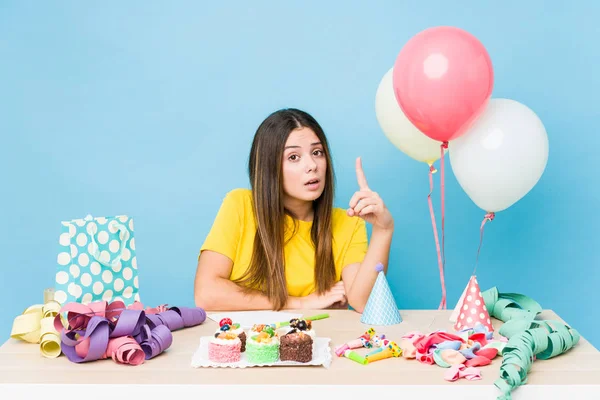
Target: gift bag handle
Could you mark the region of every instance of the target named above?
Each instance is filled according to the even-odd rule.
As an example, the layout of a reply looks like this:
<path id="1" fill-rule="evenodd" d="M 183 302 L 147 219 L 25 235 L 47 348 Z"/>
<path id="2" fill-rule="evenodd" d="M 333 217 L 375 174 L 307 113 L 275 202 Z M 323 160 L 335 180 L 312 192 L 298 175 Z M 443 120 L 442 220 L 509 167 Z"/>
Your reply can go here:
<path id="1" fill-rule="evenodd" d="M 121 235 L 119 235 L 120 240 L 120 251 L 118 255 L 111 261 L 106 261 L 101 260 L 99 247 L 97 244 L 94 236 L 97 232 L 97 225 L 93 225 L 92 233 L 89 235 L 94 246 L 95 251 L 91 255 L 96 261 L 105 266 L 111 268 L 116 267 L 121 260 L 125 247 L 126 242 L 130 239 L 130 233 L 126 226 L 120 223 L 115 220 L 108 223 L 112 223 L 117 230 L 117 232 L 123 232 L 123 237 L 121 240 Z"/>

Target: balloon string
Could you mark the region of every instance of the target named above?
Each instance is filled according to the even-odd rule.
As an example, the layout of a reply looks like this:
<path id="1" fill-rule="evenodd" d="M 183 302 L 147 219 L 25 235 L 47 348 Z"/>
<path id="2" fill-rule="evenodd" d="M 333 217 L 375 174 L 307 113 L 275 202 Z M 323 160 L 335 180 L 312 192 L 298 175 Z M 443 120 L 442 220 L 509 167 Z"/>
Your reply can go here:
<path id="1" fill-rule="evenodd" d="M 488 221 L 492 222 L 495 217 L 495 213 L 494 212 L 490 212 L 485 215 L 480 227 L 480 241 L 477 253 L 475 268 L 474 269 L 473 274 L 474 276 L 478 265 L 478 261 L 483 241 L 484 229 L 484 227 L 487 221 Z"/>
<path id="2" fill-rule="evenodd" d="M 444 173 L 445 169 L 444 164 L 444 155 L 445 151 L 448 147 L 448 142 L 446 141 L 441 144 L 440 148 L 441 152 L 441 166 L 440 170 L 441 192 L 441 202 L 442 224 L 442 245 L 441 249 L 442 259 L 442 274 L 445 274 L 445 265 L 446 261 L 445 256 L 445 178 Z M 446 309 L 446 300 L 444 297 L 443 302 L 443 309 Z"/>
<path id="3" fill-rule="evenodd" d="M 429 171 L 429 175 L 430 191 L 428 195 L 428 202 L 434 236 L 437 254 L 439 271 L 440 273 L 440 278 L 442 293 L 442 298 L 438 309 L 445 309 L 446 305 L 446 293 L 444 273 L 441 254 L 440 245 L 434 211 L 431 196 L 434 188 L 433 183 L 433 175 L 436 171 L 432 164 L 430 166 Z"/>

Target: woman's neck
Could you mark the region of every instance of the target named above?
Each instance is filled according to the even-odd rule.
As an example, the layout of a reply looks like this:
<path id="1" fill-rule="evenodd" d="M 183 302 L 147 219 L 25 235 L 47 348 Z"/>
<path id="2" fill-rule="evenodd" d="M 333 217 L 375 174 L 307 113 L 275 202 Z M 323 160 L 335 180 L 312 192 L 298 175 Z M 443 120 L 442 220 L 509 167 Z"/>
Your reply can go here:
<path id="1" fill-rule="evenodd" d="M 286 197 L 284 200 L 284 207 L 296 218 L 302 221 L 310 222 L 313 221 L 314 214 L 313 203 L 312 201 L 305 201 Z"/>

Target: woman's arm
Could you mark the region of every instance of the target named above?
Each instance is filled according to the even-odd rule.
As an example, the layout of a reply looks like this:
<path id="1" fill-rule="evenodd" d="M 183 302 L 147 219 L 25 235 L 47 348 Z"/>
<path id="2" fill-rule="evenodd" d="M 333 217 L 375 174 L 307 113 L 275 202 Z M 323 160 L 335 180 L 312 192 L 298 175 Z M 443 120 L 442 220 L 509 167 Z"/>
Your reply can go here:
<path id="1" fill-rule="evenodd" d="M 213 251 L 205 250 L 200 254 L 195 278 L 194 291 L 195 305 L 206 310 L 217 311 L 246 310 L 268 310 L 272 309 L 272 305 L 267 296 L 261 292 L 254 290 L 249 293 L 245 293 L 241 287 L 229 279 L 233 265 L 232 260 L 221 254 Z M 287 308 L 301 308 L 299 298 L 289 296 L 288 301 Z"/>
<path id="2" fill-rule="evenodd" d="M 213 251 L 205 250 L 200 255 L 195 279 L 194 296 L 196 306 L 212 311 L 255 310 L 272 310 L 272 305 L 267 296 L 261 292 L 254 290 L 249 293 L 245 293 L 240 286 L 229 280 L 233 264 L 232 260 L 221 254 Z M 297 297 L 289 296 L 285 309 L 315 309 L 326 308 L 336 303 L 346 301 L 344 285 L 334 285 L 329 292 L 319 295 L 314 293 L 305 297 Z"/>
<path id="3" fill-rule="evenodd" d="M 374 267 L 379 263 L 382 263 L 384 267 L 384 272 L 387 272 L 388 261 L 393 231 L 378 230 L 374 229 L 371 237 L 371 241 L 364 259 L 362 263 L 357 263 L 346 266 L 342 272 L 342 279 L 345 285 L 348 302 L 357 312 L 362 313 L 378 275 Z"/>
<path id="4" fill-rule="evenodd" d="M 350 207 L 347 211 L 349 216 L 357 216 L 372 224 L 373 228 L 371 239 L 367 252 L 362 262 L 346 266 L 342 272 L 342 279 L 345 283 L 348 302 L 355 310 L 362 313 L 377 277 L 375 268 L 378 263 L 382 263 L 386 274 L 394 226 L 394 222 L 391 214 L 378 194 L 369 188 L 362 167 L 360 157 L 356 161 L 356 172 L 359 188 L 350 201 Z"/>

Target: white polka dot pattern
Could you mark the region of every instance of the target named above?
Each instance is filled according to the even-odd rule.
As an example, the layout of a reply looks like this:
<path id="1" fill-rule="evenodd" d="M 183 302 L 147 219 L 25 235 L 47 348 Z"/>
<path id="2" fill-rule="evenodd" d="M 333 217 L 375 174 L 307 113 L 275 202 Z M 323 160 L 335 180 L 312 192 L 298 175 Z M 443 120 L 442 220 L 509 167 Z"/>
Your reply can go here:
<path id="1" fill-rule="evenodd" d="M 113 295 L 113 291 L 109 289 L 105 291 L 102 296 L 102 300 L 107 301 L 107 302 L 112 301 Z"/>
<path id="2" fill-rule="evenodd" d="M 466 291 L 467 295 L 462 299 L 462 303 L 460 306 L 460 314 L 454 326 L 455 330 L 473 329 L 476 325 L 481 325 L 487 328 L 489 331 L 493 331 L 493 327 L 478 284 L 474 275 L 470 280 Z"/>
<path id="3" fill-rule="evenodd" d="M 135 301 L 140 301 L 136 246 L 133 229 L 134 225 L 133 219 L 127 216 L 122 215 L 113 217 L 88 218 L 62 222 L 57 259 L 58 268 L 55 277 L 55 299 L 63 305 L 72 302 L 79 302 L 85 304 L 101 300 L 110 302 L 120 300 L 127 306 L 131 305 Z"/>
<path id="4" fill-rule="evenodd" d="M 109 263 L 111 259 L 110 253 L 108 251 L 104 250 L 103 249 L 100 253 L 99 261 L 102 263 Z"/>
<path id="5" fill-rule="evenodd" d="M 98 233 L 98 243 L 101 244 L 105 244 L 108 242 L 109 236 L 107 232 L 106 231 L 102 231 Z"/>
<path id="6" fill-rule="evenodd" d="M 122 263 L 120 260 L 112 266 L 112 270 L 117 273 L 122 270 Z"/>
<path id="7" fill-rule="evenodd" d="M 133 288 L 130 286 L 127 286 L 123 292 L 123 296 L 127 299 L 131 298 L 131 297 L 133 293 Z"/>
<path id="8" fill-rule="evenodd" d="M 99 275 L 101 272 L 101 267 L 99 263 L 95 261 L 91 264 L 90 270 L 93 275 Z"/>
<path id="9" fill-rule="evenodd" d="M 78 258 L 78 262 L 81 267 L 87 267 L 89 263 L 89 258 L 88 254 L 84 253 L 81 253 Z"/>
<path id="10" fill-rule="evenodd" d="M 123 278 L 126 280 L 131 280 L 133 275 L 133 272 L 131 268 L 125 268 L 123 271 Z"/>
<path id="11" fill-rule="evenodd" d="M 69 274 L 66 272 L 64 271 L 60 271 L 56 273 L 56 282 L 62 285 L 63 285 L 67 283 L 69 279 Z"/>
<path id="12" fill-rule="evenodd" d="M 87 235 L 83 233 L 81 233 L 77 235 L 77 237 L 76 242 L 79 247 L 84 247 L 87 243 Z"/>
<path id="13" fill-rule="evenodd" d="M 122 260 L 125 261 L 129 261 L 131 258 L 131 253 L 129 249 L 125 248 L 122 253 Z"/>
<path id="14" fill-rule="evenodd" d="M 104 288 L 104 286 L 101 282 L 97 281 L 99 282 L 95 282 L 93 286 L 93 293 L 97 295 L 99 295 L 103 292 Z"/>
<path id="15" fill-rule="evenodd" d="M 93 295 L 91 293 L 87 293 L 83 295 L 82 302 L 84 304 L 90 304 L 88 303 L 92 302 Z"/>
<path id="16" fill-rule="evenodd" d="M 66 303 L 67 295 L 63 290 L 59 290 L 55 292 L 55 300 L 61 304 L 65 304 Z"/>
<path id="17" fill-rule="evenodd" d="M 93 255 L 94 254 L 98 251 L 98 245 L 95 243 L 93 242 L 88 245 L 88 253 Z"/>
<path id="18" fill-rule="evenodd" d="M 78 250 L 76 246 L 70 244 L 71 258 L 73 258 L 77 257 L 78 253 Z"/>
<path id="19" fill-rule="evenodd" d="M 79 277 L 80 273 L 80 269 L 78 265 L 74 264 L 72 264 L 69 270 L 72 277 L 75 278 Z"/>
<path id="20" fill-rule="evenodd" d="M 59 244 L 62 246 L 68 246 L 70 243 L 70 237 L 68 233 L 63 233 L 62 235 L 61 233 L 59 240 Z"/>
<path id="21" fill-rule="evenodd" d="M 58 256 L 58 264 L 62 266 L 68 265 L 70 262 L 71 261 L 71 257 L 69 253 L 65 252 L 61 252 Z"/>
<path id="22" fill-rule="evenodd" d="M 68 289 L 69 294 L 70 294 L 77 299 L 82 296 L 82 290 L 80 286 L 74 283 L 70 283 Z"/>
<path id="23" fill-rule="evenodd" d="M 124 283 L 122 279 L 120 278 L 116 278 L 114 282 L 114 289 L 117 293 L 118 292 L 122 291 L 124 287 Z"/>
<path id="24" fill-rule="evenodd" d="M 119 241 L 115 240 L 111 240 L 110 245 L 109 243 L 109 248 L 110 252 L 115 253 L 120 249 L 120 245 Z"/>
<path id="25" fill-rule="evenodd" d="M 88 287 L 90 286 L 92 282 L 92 278 L 90 274 L 88 273 L 83 273 L 80 280 L 82 285 L 86 287 Z"/>
<path id="26" fill-rule="evenodd" d="M 96 224 L 92 222 L 93 223 L 89 223 L 86 228 L 86 232 L 91 236 L 91 235 L 95 235 L 97 231 L 97 226 Z"/>
<path id="27" fill-rule="evenodd" d="M 113 280 L 113 275 L 111 271 L 109 270 L 105 270 L 102 274 L 102 279 L 106 284 L 110 284 Z"/>

